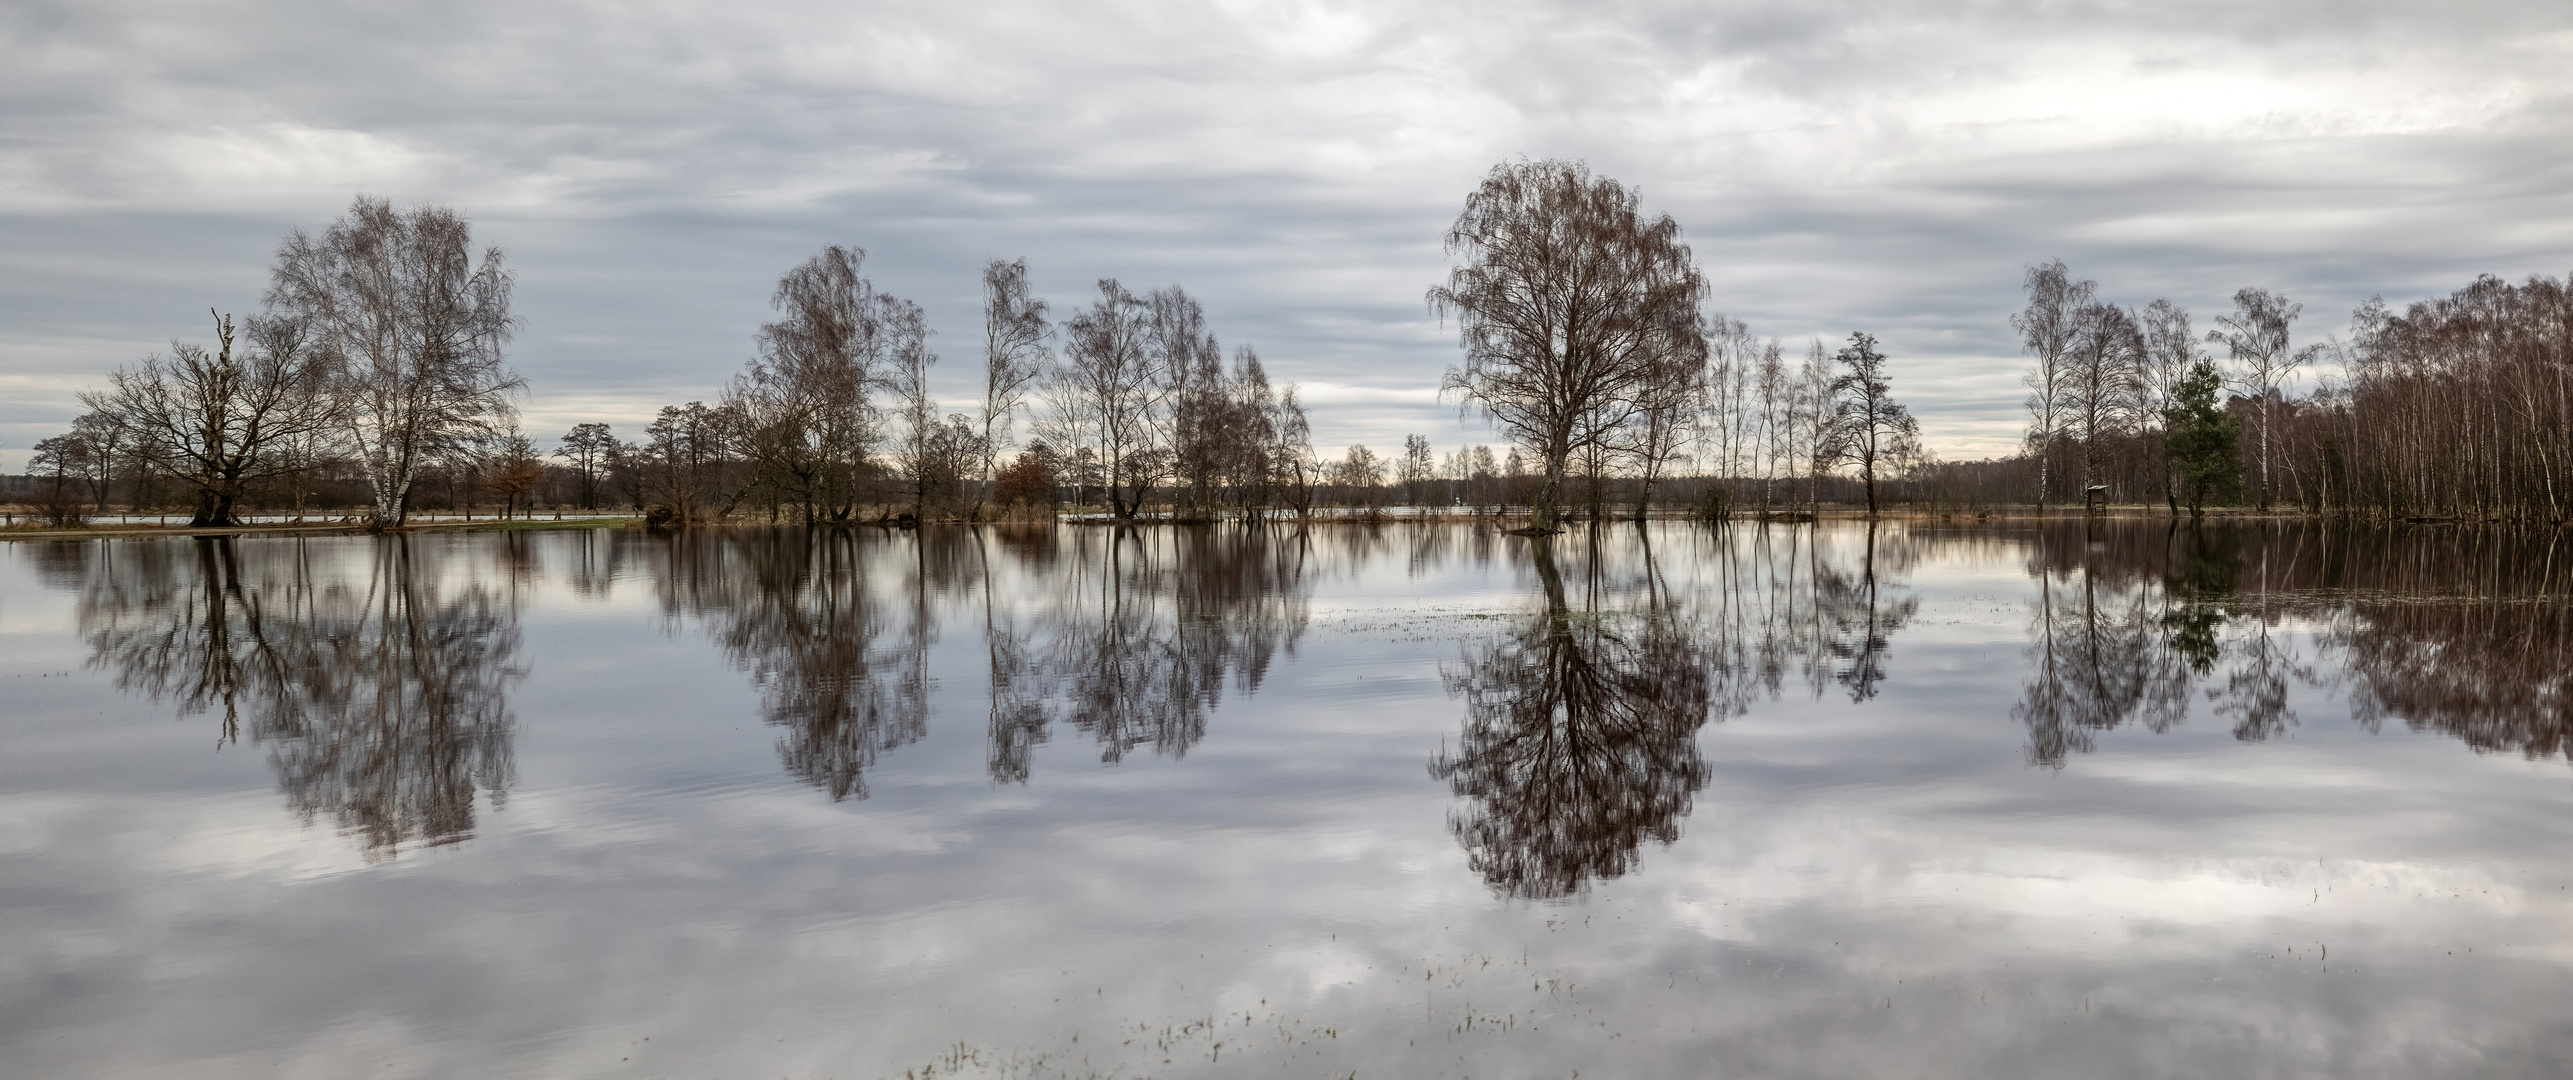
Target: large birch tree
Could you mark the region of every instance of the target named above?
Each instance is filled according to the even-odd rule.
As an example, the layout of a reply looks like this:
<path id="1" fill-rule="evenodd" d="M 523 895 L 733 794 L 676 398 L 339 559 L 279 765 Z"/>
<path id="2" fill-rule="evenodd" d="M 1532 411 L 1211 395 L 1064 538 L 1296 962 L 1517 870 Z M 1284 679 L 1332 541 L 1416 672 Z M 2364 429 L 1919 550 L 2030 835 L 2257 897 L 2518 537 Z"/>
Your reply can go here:
<path id="1" fill-rule="evenodd" d="M 1568 459 L 1616 435 L 1654 400 L 1661 380 L 1703 363 L 1706 342 L 1699 332 L 1705 282 L 1672 217 L 1642 215 L 1638 194 L 1576 162 L 1550 160 L 1498 164 L 1471 195 L 1445 239 L 1447 251 L 1463 260 L 1427 298 L 1432 310 L 1457 319 L 1465 360 L 1447 373 L 1441 390 L 1489 417 L 1516 441 L 1536 452 L 1543 470 L 1533 501 L 1532 532 L 1552 532 Z"/>
<path id="2" fill-rule="evenodd" d="M 526 384 L 504 364 L 503 349 L 518 325 L 509 308 L 514 277 L 498 247 L 484 248 L 476 261 L 468 221 L 452 209 L 430 206 L 397 211 L 386 199 L 359 196 L 348 211 L 318 237 L 296 229 L 280 246 L 266 299 L 275 313 L 306 328 L 309 346 L 335 365 L 335 392 L 347 446 L 373 497 L 368 523 L 377 530 L 402 526 L 416 478 L 423 467 L 496 433 L 515 415 L 512 399 Z"/>

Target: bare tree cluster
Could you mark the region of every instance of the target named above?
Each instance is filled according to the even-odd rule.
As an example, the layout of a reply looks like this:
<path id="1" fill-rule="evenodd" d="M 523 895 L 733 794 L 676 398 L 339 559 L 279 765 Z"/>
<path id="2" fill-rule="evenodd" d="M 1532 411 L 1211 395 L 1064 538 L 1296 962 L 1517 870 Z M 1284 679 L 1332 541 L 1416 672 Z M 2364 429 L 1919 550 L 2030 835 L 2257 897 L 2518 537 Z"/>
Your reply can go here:
<path id="1" fill-rule="evenodd" d="M 320 236 L 293 231 L 278 249 L 264 312 L 241 323 L 217 312 L 212 346 L 187 342 L 109 375 L 107 387 L 81 395 L 88 410 L 69 433 L 38 449 L 59 480 L 77 472 L 102 511 L 121 482 L 132 505 L 156 501 L 155 485 L 186 494 L 197 526 L 225 526 L 237 523 L 247 498 L 301 508 L 315 484 L 339 476 L 362 480 L 371 525 L 401 526 L 425 472 L 458 467 L 496 472 L 504 497 L 532 490 L 529 447 L 515 436 L 513 398 L 525 385 L 504 363 L 503 348 L 518 324 L 509 309 L 513 277 L 497 247 L 475 252 L 466 219 L 445 207 L 398 210 L 385 200 L 362 197 Z"/>
<path id="2" fill-rule="evenodd" d="M 992 260 L 983 271 L 984 379 L 979 413 L 946 412 L 932 384 L 937 362 L 925 313 L 917 304 L 878 291 L 863 271 L 863 250 L 833 245 L 782 278 L 772 299 L 781 316 L 758 333 L 759 351 L 716 403 L 666 407 L 643 442 L 613 444 L 604 472 L 640 513 L 658 506 L 659 519 L 676 526 L 754 515 L 813 524 L 887 519 L 898 511 L 915 520 L 1003 515 L 1018 506 L 1050 511 L 1061 500 L 1102 504 L 1122 519 L 1165 504 L 1182 517 L 1305 506 L 1319 475 L 1295 386 L 1274 387 L 1253 350 L 1237 349 L 1229 364 L 1198 303 L 1176 286 L 1139 296 L 1106 279 L 1096 301 L 1055 325 L 1048 302 L 1031 294 L 1025 260 Z M 1035 436 L 1004 461 L 1024 420 Z"/>
<path id="3" fill-rule="evenodd" d="M 1254 515 L 1275 507 L 1304 513 L 1322 476 L 1296 385 L 1273 386 L 1255 350 L 1236 348 L 1229 363 L 1199 304 L 1176 285 L 1139 296 L 1114 279 L 1102 279 L 1092 302 L 1064 321 L 1061 361 L 1034 379 L 1040 401 L 1036 429 L 1052 451 L 1070 460 L 1075 502 L 1104 504 L 1113 516 L 1129 520 L 1165 497 L 1180 517 L 1205 519 L 1230 508 Z"/>
<path id="4" fill-rule="evenodd" d="M 2347 342 L 2327 342 L 2313 353 L 2339 363 L 2345 376 L 2304 399 L 2275 401 L 2278 484 L 2283 496 L 2312 511 L 2404 517 L 2508 518 L 2560 522 L 2573 514 L 2573 491 L 2566 486 L 2573 455 L 2573 292 L 2564 281 L 2538 275 L 2516 285 L 2488 275 L 2445 298 L 2414 302 L 2399 313 L 2375 300 L 2355 311 Z"/>
<path id="5" fill-rule="evenodd" d="M 875 289 L 858 248 L 832 245 L 780 277 L 752 359 L 710 400 L 665 406 L 634 442 L 601 423 L 577 423 L 548 455 L 518 430 L 514 403 L 526 384 L 504 364 L 504 349 L 519 324 L 509 305 L 514 278 L 498 248 L 475 250 L 464 217 L 441 207 L 404 210 L 364 196 L 324 233 L 292 232 L 279 249 L 264 311 L 240 323 L 217 313 L 212 345 L 186 343 L 113 374 L 71 431 L 36 448 L 34 496 L 42 514 L 71 525 L 122 497 L 127 510 L 158 509 L 183 495 L 197 526 L 237 525 L 253 503 L 262 511 L 356 505 L 375 528 L 399 528 L 413 511 L 496 505 L 505 516 L 542 504 L 622 507 L 672 526 L 750 516 L 815 523 L 994 514 L 1095 500 L 1123 519 L 1165 506 L 1181 517 L 1310 510 L 1322 473 L 1295 385 L 1276 386 L 1251 348 L 1223 352 L 1199 303 L 1176 286 L 1139 296 L 1103 280 L 1098 300 L 1058 327 L 1030 288 L 1025 260 L 991 262 L 984 270 L 985 380 L 979 414 L 947 410 L 937 393 L 929 320 L 920 305 Z M 1036 436 L 1004 460 L 1029 420 Z"/>
<path id="6" fill-rule="evenodd" d="M 2266 289 L 2248 288 L 2236 293 L 2234 310 L 2216 318 L 2217 329 L 2198 337 L 2188 310 L 2161 298 L 2137 310 L 2099 299 L 2097 282 L 2078 278 L 2060 260 L 2028 268 L 2024 284 L 2029 303 L 2010 319 L 2031 359 L 2025 453 L 2037 466 L 2030 492 L 2038 505 L 2084 500 L 2097 489 L 2113 502 L 2160 500 L 2177 513 L 2187 493 L 2204 490 L 2186 478 L 2208 472 L 2207 455 L 2233 456 L 2231 440 L 2210 441 L 2204 427 L 2184 433 L 2175 417 L 2196 415 L 2181 394 L 2194 373 L 2218 370 L 2206 344 L 2226 345 L 2231 363 L 2217 373 L 2251 412 L 2256 466 L 2265 465 L 2274 402 L 2294 370 L 2313 355 L 2290 348 L 2290 329 L 2301 307 Z M 2267 506 L 2266 472 L 2255 471 L 2251 485 Z M 2183 443 L 2193 448 L 2187 456 L 2174 451 Z"/>

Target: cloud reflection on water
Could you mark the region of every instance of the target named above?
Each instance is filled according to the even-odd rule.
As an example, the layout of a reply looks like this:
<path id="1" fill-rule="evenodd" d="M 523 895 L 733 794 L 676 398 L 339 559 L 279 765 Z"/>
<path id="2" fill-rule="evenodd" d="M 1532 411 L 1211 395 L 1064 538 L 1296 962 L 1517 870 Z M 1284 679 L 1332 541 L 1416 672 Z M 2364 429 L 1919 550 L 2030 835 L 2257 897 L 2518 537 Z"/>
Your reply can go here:
<path id="1" fill-rule="evenodd" d="M 935 530 L 914 536 L 743 529 L 665 539 L 585 533 L 560 575 L 578 596 L 603 597 L 621 576 L 643 573 L 675 628 L 702 628 L 757 688 L 786 772 L 840 800 L 867 797 L 866 774 L 883 755 L 924 737 L 933 718 L 931 657 L 949 628 L 981 622 L 989 778 L 1028 783 L 1035 749 L 1068 723 L 1111 765 L 1140 750 L 1180 758 L 1204 739 L 1227 686 L 1251 694 L 1307 631 L 1316 583 L 1399 557 L 1416 576 L 1458 561 L 1508 560 L 1534 576 L 1527 613 L 1501 634 L 1472 635 L 1442 677 L 1464 711 L 1458 744 L 1430 766 L 1464 803 L 1453 824 L 1477 871 L 1503 896 L 1558 899 L 1632 870 L 1643 842 L 1673 843 L 1705 774 L 1698 731 L 1797 685 L 1867 703 L 1897 683 L 1888 657 L 1922 603 L 1903 578 L 1942 537 L 1889 524 L 1827 544 L 1809 527 L 1603 532 L 1495 551 L 1489 532 L 1417 526 L 1323 530 Z M 2290 686 L 2346 693 L 2363 725 L 2394 718 L 2489 749 L 2558 756 L 2573 725 L 2572 629 L 2551 536 L 2402 534 L 2319 525 L 2169 527 L 2070 523 L 1995 538 L 2024 559 L 2032 584 L 2023 690 L 2010 715 L 2027 730 L 2027 762 L 2056 770 L 2120 727 L 2169 732 L 2202 700 L 2244 742 L 2276 738 L 2298 723 Z M 449 561 L 442 543 L 394 538 L 320 558 L 304 543 L 49 544 L 35 552 L 46 581 L 75 591 L 92 665 L 185 715 L 221 710 L 221 737 L 264 745 L 294 812 L 331 819 L 379 854 L 470 836 L 477 794 L 504 801 L 513 777 L 509 688 L 522 679 L 516 595 L 545 577 L 522 534 L 497 541 L 486 564 Z"/>
<path id="2" fill-rule="evenodd" d="M 565 536 L 234 542 L 230 569 L 190 541 L 91 545 L 41 559 L 42 580 L 78 599 L 97 670 L 128 681 L 142 723 L 74 718 L 23 742 L 1 837 L 29 836 L 40 799 L 69 841 L 8 848 L 3 1044 L 30 1052 L 33 1074 L 354 1072 L 565 1075 L 633 1058 L 657 1071 L 894 1074 L 952 1042 L 1093 1052 L 1100 1071 L 1291 1076 L 1337 1070 L 1664 1074 L 1706 1061 L 1765 1075 L 2561 1074 L 2564 961 L 2564 771 L 2337 722 L 2332 699 L 2482 748 L 2554 755 L 2563 622 L 2542 543 L 2477 536 L 2240 529 L 1973 530 L 1832 526 L 1569 533 L 1541 563 L 1523 541 L 1454 528 L 942 534 Z M 219 722 L 162 723 L 166 705 L 220 714 L 227 685 L 251 746 L 274 699 L 238 663 L 261 663 L 241 625 L 254 606 L 271 641 L 353 636 L 337 657 L 391 656 L 396 699 L 427 698 L 402 657 L 451 656 L 513 716 L 511 812 L 434 857 L 328 875 L 278 873 L 236 853 L 291 829 L 253 782 L 188 769 Z M 2023 762 L 2031 614 L 2053 619 L 2070 719 L 2123 717 L 2054 769 Z M 1181 1024 L 1237 1004 L 1332 1045 L 1235 1043 L 1194 1068 L 1111 1049 L 1141 1021 Z M 2256 648 L 2264 586 L 2278 653 L 2315 673 L 2279 684 L 2300 725 L 2245 744 L 2217 707 Z M 1075 685 L 1114 635 L 1126 686 L 1177 688 L 1133 722 L 1084 718 Z M 916 738 L 871 742 L 858 704 L 927 679 Z M 636 691 L 591 714 L 572 710 L 666 658 L 711 689 L 679 702 Z M 872 794 L 836 801 L 795 750 L 809 733 L 830 747 Z M 384 732 L 311 721 L 280 739 L 343 738 L 346 762 Z M 1599 710 L 1521 708 L 1579 677 Z M 1495 750 L 1530 731 L 1582 735 L 1540 755 Z M 321 597 L 380 595 L 390 581 L 400 619 Z M 2167 697 L 2124 664 L 2189 680 Z M 445 651 L 383 640 L 418 623 Z M 1422 776 L 1444 734 L 1449 783 Z M 411 753 L 414 785 L 453 782 Z M 186 871 L 151 856 L 198 844 Z"/>

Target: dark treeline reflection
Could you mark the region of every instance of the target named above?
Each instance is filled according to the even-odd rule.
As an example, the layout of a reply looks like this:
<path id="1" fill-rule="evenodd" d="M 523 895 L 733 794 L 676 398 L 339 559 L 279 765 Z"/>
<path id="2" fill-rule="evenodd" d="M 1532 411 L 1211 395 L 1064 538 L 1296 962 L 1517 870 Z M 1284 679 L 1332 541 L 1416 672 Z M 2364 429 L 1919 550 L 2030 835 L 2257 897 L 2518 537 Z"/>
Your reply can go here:
<path id="1" fill-rule="evenodd" d="M 2067 525 L 2038 534 L 2028 569 L 2038 581 L 2028 680 L 2015 716 L 2028 728 L 2030 762 L 2060 768 L 2070 754 L 2092 751 L 2094 734 L 2136 722 L 2158 733 L 2182 721 L 2200 697 L 2244 741 L 2269 740 L 2297 723 L 2289 692 L 2299 685 L 2345 693 L 2354 716 L 2372 730 L 2390 716 L 2414 728 L 2449 733 L 2482 751 L 2517 751 L 2535 758 L 2563 753 L 2573 722 L 2573 615 L 2565 589 L 2566 542 L 2552 531 L 2426 530 L 2297 522 L 2226 526 Z M 2315 655 L 2302 655 L 2289 632 L 2306 631 Z"/>
<path id="2" fill-rule="evenodd" d="M 1448 692 L 1466 704 L 1460 740 L 1431 763 L 1430 773 L 1468 801 L 1449 820 L 1473 867 L 1497 893 L 1519 899 L 1557 899 L 1634 870 L 1644 841 L 1671 843 L 1709 773 L 1696 736 L 1707 722 L 1741 714 L 1759 697 L 1778 695 L 1794 671 L 1816 696 L 1836 688 L 1858 703 L 1873 699 L 1887 680 L 1890 642 L 1917 610 L 1918 600 L 1891 580 L 1917 557 L 1917 549 L 1899 531 L 1868 528 L 1851 543 L 1826 545 L 1812 528 L 1751 528 L 1664 534 L 1665 545 L 1679 548 L 1678 573 L 1668 572 L 1649 531 L 1619 529 L 1511 548 L 1530 562 L 1538 587 L 1533 611 L 1486 639 L 1466 643 L 1461 660 L 1443 671 Z"/>
<path id="3" fill-rule="evenodd" d="M 362 840 L 370 857 L 390 857 L 404 844 L 448 845 L 471 835 L 479 792 L 502 804 L 513 779 L 514 722 L 507 693 L 523 676 L 514 588 L 536 572 L 522 535 L 492 541 L 496 565 L 448 566 L 437 541 L 392 537 L 357 544 L 215 539 L 142 543 L 63 545 L 49 560 L 77 579 L 79 624 L 94 668 L 110 672 L 120 688 L 176 704 L 179 715 L 220 714 L 219 739 L 230 744 L 243 736 L 265 749 L 291 809 L 307 819 L 324 818 Z"/>
<path id="4" fill-rule="evenodd" d="M 1228 685 L 1253 693 L 1280 652 L 1291 652 L 1307 623 L 1311 542 L 1302 534 L 1261 529 L 1091 530 L 926 529 L 915 533 L 726 529 L 670 539 L 660 583 L 666 613 L 698 620 L 761 690 L 764 720 L 782 730 L 778 748 L 788 771 L 840 799 L 866 797 L 866 772 L 882 754 L 924 736 L 930 723 L 931 651 L 951 620 L 979 621 L 989 680 L 987 771 L 996 782 L 1026 782 L 1033 752 L 1062 723 L 1094 741 L 1102 761 L 1115 762 L 1138 750 L 1181 756 L 1200 740 Z"/>

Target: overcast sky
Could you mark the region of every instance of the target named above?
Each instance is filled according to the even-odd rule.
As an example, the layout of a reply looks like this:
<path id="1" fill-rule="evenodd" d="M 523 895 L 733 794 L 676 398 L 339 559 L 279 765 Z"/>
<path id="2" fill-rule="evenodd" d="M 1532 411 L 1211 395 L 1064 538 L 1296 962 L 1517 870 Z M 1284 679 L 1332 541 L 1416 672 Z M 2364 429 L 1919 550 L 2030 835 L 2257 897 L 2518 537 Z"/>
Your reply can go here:
<path id="1" fill-rule="evenodd" d="M 1952 458 L 2007 452 L 2019 434 L 2022 361 L 2007 326 L 2025 264 L 2061 256 L 2122 303 L 2171 297 L 2207 320 L 2246 284 L 2280 289 L 2307 305 L 2299 340 L 2341 331 L 2357 302 L 2442 295 L 2481 273 L 2562 275 L 2573 261 L 2573 3 L 2509 3 L 1097 3 L 181 3 L 11 0 L 0 17 L 0 468 L 22 469 L 28 444 L 63 430 L 104 371 L 208 330 L 207 309 L 255 311 L 271 253 L 289 228 L 322 229 L 359 193 L 456 206 L 516 267 L 531 434 L 604 419 L 632 436 L 660 404 L 710 398 L 748 356 L 777 274 L 831 242 L 863 246 L 878 287 L 923 303 L 938 330 L 943 390 L 959 408 L 978 395 L 979 265 L 1023 255 L 1060 313 L 1108 276 L 1139 289 L 1179 283 L 1201 298 L 1226 345 L 1255 345 L 1276 377 L 1304 384 L 1321 447 L 1486 438 L 1434 393 L 1456 345 L 1421 302 L 1447 266 L 1438 238 L 1482 173 L 1516 156 L 1582 158 L 1679 220 L 1714 283 L 1713 307 L 1788 341 L 1876 333 L 1934 448 Z"/>

